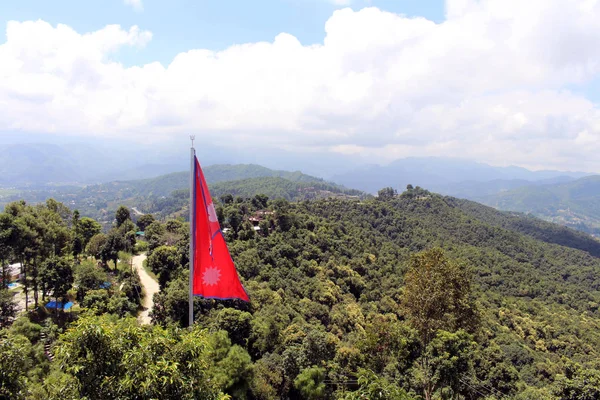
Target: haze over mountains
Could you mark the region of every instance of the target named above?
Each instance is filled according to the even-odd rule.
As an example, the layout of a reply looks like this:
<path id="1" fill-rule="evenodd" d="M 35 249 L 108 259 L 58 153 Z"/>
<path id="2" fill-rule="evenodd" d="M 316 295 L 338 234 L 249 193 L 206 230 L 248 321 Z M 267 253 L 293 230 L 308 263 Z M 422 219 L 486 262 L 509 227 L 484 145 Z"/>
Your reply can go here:
<path id="1" fill-rule="evenodd" d="M 545 170 L 533 171 L 517 166 L 500 167 L 458 158 L 426 157 L 411 157 L 397 160 L 387 165 L 361 164 L 361 158 L 355 161 L 345 156 L 322 157 L 276 154 L 248 149 L 234 153 L 218 147 L 197 146 L 197 152 L 204 167 L 208 180 L 219 194 L 229 191 L 235 195 L 252 195 L 262 190 L 272 197 L 278 196 L 290 199 L 306 198 L 308 189 L 312 196 L 321 197 L 325 194 L 358 195 L 359 191 L 374 194 L 383 187 L 392 187 L 401 192 L 409 184 L 446 195 L 473 200 L 503 210 L 524 212 L 593 234 L 600 234 L 600 186 L 597 178 L 586 172 Z M 20 196 L 32 202 L 41 201 L 48 197 L 56 197 L 78 208 L 103 209 L 118 200 L 140 205 L 141 199 L 168 196 L 174 191 L 188 188 L 188 155 L 184 142 L 161 147 L 152 143 L 142 145 L 121 141 L 99 141 L 74 142 L 63 139 L 53 144 L 0 142 L 0 188 L 16 188 L 18 195 L 13 192 L 0 193 L 0 205 Z M 244 160 L 264 162 L 267 166 L 252 163 L 242 164 Z M 69 186 L 88 187 L 80 191 Z"/>
<path id="2" fill-rule="evenodd" d="M 400 159 L 386 165 L 376 165 L 362 158 L 333 154 L 325 155 L 314 153 L 304 154 L 246 148 L 237 151 L 213 145 L 207 146 L 197 143 L 197 155 L 203 166 L 215 164 L 257 164 L 276 170 L 299 171 L 373 194 L 383 187 L 392 186 L 397 188 L 412 184 L 451 194 L 450 189 L 461 183 L 461 187 L 469 187 L 465 182 L 479 182 L 502 181 L 492 184 L 502 189 L 510 189 L 531 182 L 554 183 L 592 174 L 583 172 L 545 171 L 532 171 L 519 167 L 498 167 L 472 161 L 455 158 L 427 157 L 415 157 Z M 0 185 L 19 187 L 52 184 L 93 184 L 119 180 L 131 180 L 148 178 L 189 169 L 189 163 L 186 136 L 179 141 L 167 144 L 150 143 L 143 145 L 122 140 L 103 140 L 71 141 L 63 138 L 54 143 L 0 141 Z"/>
<path id="3" fill-rule="evenodd" d="M 498 167 L 472 161 L 455 158 L 421 157 L 412 157 L 398 160 L 385 166 L 372 165 L 355 169 L 346 173 L 333 176 L 332 180 L 344 185 L 373 193 L 382 188 L 388 186 L 403 188 L 408 184 L 417 185 L 428 189 L 454 195 L 461 193 L 456 190 L 486 182 L 482 187 L 489 186 L 489 182 L 495 182 L 491 185 L 499 190 L 512 188 L 533 182 L 550 183 L 554 181 L 564 181 L 582 177 L 590 174 L 583 172 L 551 171 L 533 171 L 516 166 Z"/>

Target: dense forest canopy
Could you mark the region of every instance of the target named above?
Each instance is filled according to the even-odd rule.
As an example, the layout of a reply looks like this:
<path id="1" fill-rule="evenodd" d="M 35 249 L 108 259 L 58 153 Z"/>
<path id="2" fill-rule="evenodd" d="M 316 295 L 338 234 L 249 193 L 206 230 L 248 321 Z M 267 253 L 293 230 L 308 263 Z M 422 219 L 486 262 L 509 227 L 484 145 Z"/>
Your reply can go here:
<path id="1" fill-rule="evenodd" d="M 140 219 L 136 228 L 126 207 L 117 211 L 111 231 L 101 234 L 95 224 L 56 202 L 35 206 L 14 202 L 0 217 L 0 253 L 2 265 L 21 259 L 28 273 L 23 284 L 43 296 L 77 303 L 70 313 L 37 307 L 25 314 L 14 309 L 15 289 L 1 289 L 0 372 L 0 398 L 206 398 L 271 399 L 432 399 L 445 398 L 596 399 L 600 394 L 600 244 L 586 235 L 539 220 L 499 212 L 479 204 L 445 197 L 410 186 L 403 194 L 385 188 L 375 199 L 315 199 L 292 202 L 263 195 L 247 196 L 215 195 L 218 217 L 251 302 L 195 300 L 195 328 L 187 331 L 187 309 L 189 225 L 181 218 L 161 220 L 149 216 Z M 148 270 L 156 275 L 161 291 L 155 295 L 151 326 L 140 326 L 133 318 L 139 310 L 139 281 L 130 268 L 130 256 L 145 251 Z M 143 226 L 145 239 L 136 238 L 135 231 Z M 60 246 L 49 245 L 60 238 Z"/>

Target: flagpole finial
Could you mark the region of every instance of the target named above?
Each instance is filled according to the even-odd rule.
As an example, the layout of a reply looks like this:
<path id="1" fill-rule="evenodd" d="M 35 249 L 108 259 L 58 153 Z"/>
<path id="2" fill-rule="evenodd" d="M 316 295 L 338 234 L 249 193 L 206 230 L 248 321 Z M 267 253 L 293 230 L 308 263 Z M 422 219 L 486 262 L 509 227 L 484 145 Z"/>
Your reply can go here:
<path id="1" fill-rule="evenodd" d="M 189 136 L 192 143 L 192 146 L 190 147 L 194 148 L 194 145 L 195 135 L 191 135 Z"/>

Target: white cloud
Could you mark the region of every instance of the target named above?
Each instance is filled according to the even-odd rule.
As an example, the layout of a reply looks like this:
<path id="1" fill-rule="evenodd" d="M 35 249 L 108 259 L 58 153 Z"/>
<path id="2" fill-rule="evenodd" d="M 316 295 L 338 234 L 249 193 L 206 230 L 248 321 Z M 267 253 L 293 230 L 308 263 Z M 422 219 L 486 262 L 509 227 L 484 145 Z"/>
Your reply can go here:
<path id="1" fill-rule="evenodd" d="M 0 46 L 0 131 L 48 132 L 164 138 L 196 131 L 197 137 L 219 143 L 253 144 L 276 147 L 326 150 L 389 161 L 407 155 L 436 155 L 469 157 L 496 164 L 517 164 L 531 167 L 600 170 L 600 107 L 589 100 L 566 89 L 600 77 L 600 0 L 448 0 L 446 21 L 438 24 L 423 18 L 409 18 L 372 8 L 355 11 L 348 8 L 335 11 L 325 26 L 326 35 L 322 45 L 303 46 L 296 38 L 283 32 L 272 41 L 233 46 L 218 52 L 195 48 L 177 55 L 168 66 L 154 63 L 127 68 L 110 58 L 119 47 L 144 46 L 153 35 L 134 26 L 128 30 L 110 25 L 99 31 L 81 34 L 64 25 L 52 26 L 42 21 L 10 22 L 7 27 L 7 41 Z"/>
<path id="2" fill-rule="evenodd" d="M 124 0 L 124 3 L 129 6 L 131 6 L 134 10 L 139 12 L 143 11 L 143 5 L 142 0 Z"/>

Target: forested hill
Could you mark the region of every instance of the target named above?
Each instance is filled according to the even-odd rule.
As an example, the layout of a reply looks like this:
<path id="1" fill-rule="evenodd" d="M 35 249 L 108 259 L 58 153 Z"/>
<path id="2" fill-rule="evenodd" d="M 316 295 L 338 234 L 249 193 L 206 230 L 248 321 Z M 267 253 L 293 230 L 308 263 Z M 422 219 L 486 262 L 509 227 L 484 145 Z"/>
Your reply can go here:
<path id="1" fill-rule="evenodd" d="M 344 384 L 362 368 L 375 374 L 366 382 L 407 391 L 407 397 L 385 397 L 393 400 L 421 396 L 423 380 L 432 375 L 437 393 L 460 393 L 464 398 L 579 399 L 578 393 L 600 394 L 600 259 L 591 255 L 599 249 L 585 235 L 528 218 L 498 212 L 490 208 L 418 190 L 410 190 L 400 196 L 361 201 L 323 200 L 290 203 L 280 200 L 270 201 L 268 207 L 275 213 L 261 222 L 258 234 L 244 218 L 255 214 L 260 201 L 231 202 L 217 206 L 222 225 L 231 229 L 228 239 L 233 257 L 253 301 L 249 307 L 241 306 L 238 314 L 203 301 L 203 324 L 214 329 L 224 326 L 249 351 L 255 367 L 254 381 L 260 393 L 272 393 L 271 398 L 297 398 L 301 379 L 323 384 L 321 398 L 343 398 L 339 393 L 350 388 Z M 411 303 L 406 303 L 406 276 L 412 255 L 436 247 L 442 248 L 448 258 L 471 270 L 474 275 L 473 293 L 480 314 L 479 328 L 472 331 L 449 327 L 426 356 L 409 317 Z M 158 300 L 162 314 L 157 315 L 157 322 L 186 321 L 184 275 L 169 282 Z M 441 303 L 456 291 L 453 274 L 443 274 L 437 289 L 420 290 L 422 302 L 438 289 Z M 572 234 L 563 243 L 555 230 Z M 437 304 L 423 318 L 435 318 Z M 160 237 L 150 236 L 151 247 L 160 243 Z"/>
<path id="2" fill-rule="evenodd" d="M 84 187 L 54 187 L 43 190 L 16 190 L 0 191 L 0 209 L 12 201 L 23 199 L 30 203 L 44 202 L 50 197 L 67 204 L 71 209 L 78 209 L 83 215 L 100 220 L 105 225 L 110 223 L 119 204 L 134 207 L 146 213 L 158 213 L 163 216 L 170 215 L 185 205 L 189 196 L 189 172 L 178 172 L 147 179 L 112 182 Z M 245 197 L 251 197 L 257 194 L 264 194 L 272 198 L 284 198 L 290 200 L 299 200 L 332 197 L 365 197 L 365 193 L 347 188 L 300 172 L 273 170 L 255 164 L 240 164 L 238 165 L 213 165 L 203 168 L 208 184 L 215 195 L 228 194 Z"/>
<path id="3" fill-rule="evenodd" d="M 600 241 L 585 233 L 554 223 L 548 222 L 537 217 L 521 213 L 504 211 L 503 212 L 488 206 L 472 201 L 450 197 L 446 197 L 446 202 L 450 205 L 460 208 L 464 213 L 488 224 L 494 226 L 517 232 L 548 243 L 553 243 L 585 251 L 596 257 L 600 257 Z"/>
<path id="4" fill-rule="evenodd" d="M 49 201 L 46 206 L 11 205 L 0 217 L 0 228 L 28 240 L 37 231 L 40 239 L 23 248 L 18 241 L 3 244 L 17 256 L 24 254 L 41 264 L 29 261 L 29 282 L 43 291 L 48 287 L 57 288 L 81 307 L 65 318 L 39 312 L 25 314 L 9 328 L 4 318 L 1 331 L 0 387 L 23 398 L 190 398 L 217 399 L 220 391 L 239 399 L 278 399 L 393 400 L 457 398 L 472 399 L 600 399 L 600 258 L 593 256 L 597 249 L 587 236 L 522 217 L 415 188 L 396 196 L 392 189 L 382 191 L 378 199 L 322 199 L 295 202 L 258 196 L 244 199 L 226 195 L 215 197 L 217 215 L 251 303 L 196 299 L 196 330 L 176 329 L 187 325 L 189 226 L 180 220 L 153 221 L 151 216 L 144 217 L 145 241 L 135 243 L 134 227 L 124 207 L 118 210 L 115 227 L 105 236 L 89 219 L 79 219 L 63 206 Z M 90 276 L 101 272 L 96 263 L 128 258 L 124 252 L 140 248 L 148 250 L 148 268 L 157 275 L 161 291 L 154 297 L 153 326 L 140 328 L 128 315 L 135 314 L 135 289 L 128 262 L 88 283 Z M 66 271 L 74 265 L 69 281 L 50 273 L 57 266 Z M 46 360 L 43 340 L 57 356 L 53 362 Z M 69 256 L 86 249 L 80 266 Z M 55 238 L 62 240 L 58 249 L 50 245 Z M 4 288 L 0 301 L 8 294 Z"/>
<path id="5" fill-rule="evenodd" d="M 106 192 L 115 193 L 115 198 L 137 196 L 166 196 L 177 190 L 189 188 L 189 172 L 185 171 L 159 176 L 154 178 L 128 181 L 117 181 L 87 187 L 86 191 L 101 193 Z M 314 183 L 327 184 L 323 179 L 304 174 L 298 171 L 293 172 L 287 171 L 274 170 L 254 164 L 238 164 L 234 165 L 225 164 L 202 167 L 206 180 L 210 184 L 228 181 L 237 181 L 251 178 L 270 177 L 279 177 L 291 182 Z M 338 185 L 327 183 L 332 187 Z"/>
<path id="6" fill-rule="evenodd" d="M 297 182 L 324 182 L 324 180 L 313 176 L 307 175 L 299 171 L 293 171 L 274 170 L 255 164 L 218 164 L 205 167 L 202 167 L 206 178 L 208 182 L 217 183 L 217 182 L 241 180 L 243 179 L 265 177 L 275 177 L 284 178 L 290 181 Z"/>
<path id="7" fill-rule="evenodd" d="M 590 233 L 600 235 L 600 176 L 589 176 L 570 182 L 547 185 L 527 186 L 503 192 L 490 196 L 480 197 L 478 201 L 503 210 L 507 210 L 530 213 L 544 219 L 581 230 Z"/>

